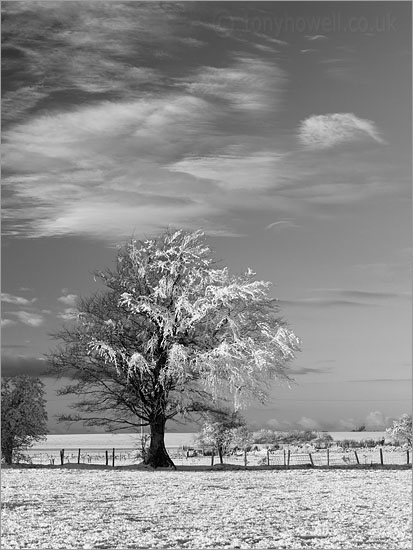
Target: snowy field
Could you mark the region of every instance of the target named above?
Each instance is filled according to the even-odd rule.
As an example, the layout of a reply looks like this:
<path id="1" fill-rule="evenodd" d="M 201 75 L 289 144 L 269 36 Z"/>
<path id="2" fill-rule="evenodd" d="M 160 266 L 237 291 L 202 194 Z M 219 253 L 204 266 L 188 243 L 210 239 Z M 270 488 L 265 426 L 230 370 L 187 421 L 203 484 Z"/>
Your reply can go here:
<path id="1" fill-rule="evenodd" d="M 2 549 L 62 548 L 66 549 L 97 548 L 119 549 L 130 548 L 287 548 L 291 549 L 312 548 L 332 549 L 345 548 L 360 548 L 397 550 L 411 548 L 411 472 L 407 470 L 362 470 L 211 471 L 83 470 L 67 467 L 52 469 L 7 469 L 2 472 Z"/>

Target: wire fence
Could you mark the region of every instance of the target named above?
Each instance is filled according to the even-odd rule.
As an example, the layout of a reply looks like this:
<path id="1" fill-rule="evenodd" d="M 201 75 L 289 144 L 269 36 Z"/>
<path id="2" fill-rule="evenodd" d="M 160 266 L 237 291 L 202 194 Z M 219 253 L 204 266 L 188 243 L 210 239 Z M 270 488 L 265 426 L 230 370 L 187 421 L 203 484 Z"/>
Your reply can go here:
<path id="1" fill-rule="evenodd" d="M 233 453 L 223 457 L 224 464 L 244 466 L 322 466 L 363 465 L 402 465 L 411 464 L 412 451 L 408 449 L 403 450 L 395 448 L 388 449 L 380 447 L 371 449 L 321 450 L 298 451 L 287 448 L 275 451 L 263 449 L 258 451 Z M 27 461 L 33 464 L 48 465 L 60 465 L 74 463 L 113 466 L 125 466 L 137 464 L 143 460 L 137 449 L 113 449 L 50 449 L 34 450 L 25 453 Z M 177 449 L 168 449 L 169 454 L 176 466 L 201 466 L 216 465 L 219 461 L 219 457 L 213 454 L 207 456 L 200 452 L 183 448 Z"/>

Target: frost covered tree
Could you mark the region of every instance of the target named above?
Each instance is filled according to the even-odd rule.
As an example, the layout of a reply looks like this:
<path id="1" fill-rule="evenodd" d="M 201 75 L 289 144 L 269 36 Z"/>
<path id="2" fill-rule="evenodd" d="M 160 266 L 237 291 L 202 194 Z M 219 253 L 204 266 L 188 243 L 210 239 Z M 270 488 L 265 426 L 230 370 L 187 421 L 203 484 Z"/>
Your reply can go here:
<path id="1" fill-rule="evenodd" d="M 223 463 L 223 455 L 227 453 L 233 443 L 235 444 L 237 436 L 241 437 L 240 429 L 245 426 L 245 421 L 240 415 L 238 411 L 229 411 L 224 409 L 220 411 L 213 411 L 206 413 L 206 418 L 203 423 L 202 428 L 197 438 L 199 445 L 212 447 L 217 450 L 221 465 Z"/>
<path id="2" fill-rule="evenodd" d="M 3 377 L 1 384 L 1 447 L 2 457 L 6 464 L 12 464 L 15 458 L 21 457 L 21 451 L 26 450 L 33 442 L 44 439 L 47 433 L 47 413 L 45 407 L 46 402 L 44 398 L 44 386 L 40 379 L 24 375 L 12 377 Z"/>
<path id="3" fill-rule="evenodd" d="M 403 414 L 398 420 L 393 421 L 392 426 L 387 429 L 386 432 L 390 438 L 399 442 L 406 443 L 411 447 L 413 438 L 412 427 L 412 415 L 407 414 Z"/>
<path id="4" fill-rule="evenodd" d="M 220 410 L 230 399 L 236 410 L 253 399 L 265 401 L 270 383 L 273 379 L 288 380 L 287 365 L 299 348 L 299 340 L 280 317 L 277 301 L 269 296 L 270 283 L 257 280 L 251 270 L 239 275 L 231 275 L 226 267 L 219 268 L 201 232 L 166 232 L 155 238 L 142 241 L 132 240 L 118 250 L 115 269 L 95 273 L 106 288 L 78 304 L 78 321 L 56 334 L 63 344 L 49 356 L 53 373 L 74 378 L 60 393 L 84 396 L 75 405 L 80 413 L 62 420 L 82 420 L 88 425 L 107 425 L 109 430 L 150 425 L 151 443 L 144 462 L 154 467 L 173 465 L 164 445 L 165 423 L 171 419 L 184 419 L 209 410 Z"/>

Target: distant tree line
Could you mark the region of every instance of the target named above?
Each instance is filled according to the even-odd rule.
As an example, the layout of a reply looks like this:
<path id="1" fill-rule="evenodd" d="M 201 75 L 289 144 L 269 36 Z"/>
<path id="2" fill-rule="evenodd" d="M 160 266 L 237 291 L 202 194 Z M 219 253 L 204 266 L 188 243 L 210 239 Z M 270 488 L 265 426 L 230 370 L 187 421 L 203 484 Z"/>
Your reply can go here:
<path id="1" fill-rule="evenodd" d="M 310 430 L 282 432 L 278 432 L 270 429 L 263 429 L 253 432 L 247 429 L 245 420 L 237 413 L 228 411 L 217 414 L 211 414 L 204 423 L 196 439 L 196 444 L 203 448 L 205 454 L 209 454 L 215 450 L 221 462 L 223 461 L 223 456 L 239 449 L 249 452 L 256 445 L 264 446 L 271 450 L 276 450 L 286 445 L 302 446 L 308 444 L 317 449 L 326 449 L 336 445 L 344 449 L 367 448 L 373 448 L 378 445 L 400 445 L 407 444 L 411 447 L 411 416 L 404 415 L 391 426 L 386 432 L 391 441 L 386 442 L 384 437 L 378 437 L 377 439 L 369 438 L 358 440 L 347 438 L 335 441 L 329 433 Z"/>

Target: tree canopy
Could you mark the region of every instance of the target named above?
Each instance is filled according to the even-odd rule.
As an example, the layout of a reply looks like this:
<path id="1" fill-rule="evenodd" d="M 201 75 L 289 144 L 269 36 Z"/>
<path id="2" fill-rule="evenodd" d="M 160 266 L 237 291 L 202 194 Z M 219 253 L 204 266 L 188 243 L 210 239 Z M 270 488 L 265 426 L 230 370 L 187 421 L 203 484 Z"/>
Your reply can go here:
<path id="1" fill-rule="evenodd" d="M 75 405 L 81 413 L 64 419 L 81 420 L 90 425 L 107 425 L 109 430 L 148 424 L 151 428 L 151 444 L 147 460 L 153 466 L 172 465 L 164 447 L 165 422 L 173 418 L 187 418 L 196 413 L 221 409 L 224 403 L 232 402 L 235 410 L 255 399 L 264 402 L 273 379 L 288 381 L 287 365 L 299 348 L 299 340 L 280 317 L 277 301 L 269 296 L 270 283 L 257 280 L 252 269 L 238 275 L 230 274 L 228 268 L 218 266 L 201 232 L 166 232 L 155 238 L 142 241 L 131 240 L 118 250 L 116 268 L 95 273 L 106 288 L 78 303 L 78 321 L 56 334 L 63 344 L 49 356 L 53 372 L 61 376 L 71 375 L 74 379 L 60 393 L 84 395 Z"/>
<path id="2" fill-rule="evenodd" d="M 46 402 L 44 398 L 44 386 L 40 379 L 24 375 L 20 376 L 2 378 L 1 393 L 1 444 L 2 458 L 9 465 L 16 459 L 22 458 L 21 451 L 26 450 L 34 442 L 45 438 L 47 431 L 47 413 L 45 407 Z"/>

